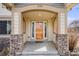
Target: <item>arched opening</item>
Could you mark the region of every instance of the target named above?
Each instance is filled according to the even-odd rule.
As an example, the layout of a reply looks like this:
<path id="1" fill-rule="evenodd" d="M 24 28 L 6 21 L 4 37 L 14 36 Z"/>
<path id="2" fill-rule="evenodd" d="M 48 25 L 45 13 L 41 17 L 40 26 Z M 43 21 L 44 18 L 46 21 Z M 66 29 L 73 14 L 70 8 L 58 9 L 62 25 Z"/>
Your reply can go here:
<path id="1" fill-rule="evenodd" d="M 27 48 L 23 50 L 23 54 L 26 52 L 30 53 L 29 52 L 31 53 L 32 52 L 39 54 L 37 53 L 42 52 L 41 54 L 49 52 L 50 55 L 51 51 L 53 55 L 54 51 L 55 51 L 56 55 L 58 53 L 56 49 L 55 49 L 56 39 L 56 35 L 58 32 L 58 18 L 57 20 L 58 16 L 58 13 L 48 10 L 38 9 L 33 9 L 35 10 L 30 10 L 22 12 L 22 21 L 21 19 L 22 23 L 22 32 L 24 35 L 24 39 L 23 40 L 25 44 L 26 47 L 27 45 Z M 40 43 L 35 43 L 35 42 L 39 42 Z M 30 49 L 29 47 L 30 45 Z M 31 43 L 28 43 L 29 42 Z"/>
<path id="2" fill-rule="evenodd" d="M 26 35 L 27 36 L 25 40 L 23 41 L 42 41 L 47 40 L 48 41 L 52 41 L 56 43 L 55 40 L 55 36 L 58 32 L 58 25 L 57 21 L 58 23 L 57 17 L 57 13 L 55 12 L 50 11 L 46 10 L 42 10 L 36 9 L 38 10 L 31 10 L 23 12 L 22 13 L 22 33 Z"/>

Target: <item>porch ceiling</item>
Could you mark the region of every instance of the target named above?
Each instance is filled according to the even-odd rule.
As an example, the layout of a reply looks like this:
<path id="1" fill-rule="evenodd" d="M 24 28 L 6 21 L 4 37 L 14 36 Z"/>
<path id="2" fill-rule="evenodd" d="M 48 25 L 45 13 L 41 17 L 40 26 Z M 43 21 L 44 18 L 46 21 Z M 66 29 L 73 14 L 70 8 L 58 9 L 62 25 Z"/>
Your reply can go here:
<path id="1" fill-rule="evenodd" d="M 52 13 L 47 11 L 39 11 L 41 10 L 37 11 L 39 10 L 35 11 L 25 12 L 24 11 L 23 16 L 25 20 L 29 19 L 38 20 L 46 20 L 55 19 L 57 14 L 56 13 Z"/>

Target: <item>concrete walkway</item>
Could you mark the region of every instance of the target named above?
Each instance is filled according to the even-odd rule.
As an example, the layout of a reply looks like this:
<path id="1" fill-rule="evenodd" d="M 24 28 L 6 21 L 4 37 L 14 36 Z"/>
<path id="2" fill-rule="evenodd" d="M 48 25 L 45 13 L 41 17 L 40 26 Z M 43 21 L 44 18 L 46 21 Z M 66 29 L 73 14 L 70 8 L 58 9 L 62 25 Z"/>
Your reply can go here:
<path id="1" fill-rule="evenodd" d="M 26 56 L 29 55 L 27 56 L 37 55 L 41 55 L 44 56 L 42 55 L 52 56 L 50 55 L 54 56 L 52 55 L 57 56 L 58 56 L 58 53 L 56 49 L 54 44 L 50 42 L 37 42 L 39 43 L 33 42 L 27 42 L 25 45 L 24 49 L 22 53 L 22 56 Z"/>

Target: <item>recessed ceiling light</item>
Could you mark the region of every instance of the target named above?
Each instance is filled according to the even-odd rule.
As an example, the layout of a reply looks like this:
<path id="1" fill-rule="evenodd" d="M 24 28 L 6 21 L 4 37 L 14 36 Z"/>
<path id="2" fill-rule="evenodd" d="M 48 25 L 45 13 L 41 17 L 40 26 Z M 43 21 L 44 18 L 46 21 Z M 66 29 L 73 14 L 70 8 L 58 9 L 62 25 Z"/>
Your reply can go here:
<path id="1" fill-rule="evenodd" d="M 41 16 L 40 12 L 38 15 Z"/>

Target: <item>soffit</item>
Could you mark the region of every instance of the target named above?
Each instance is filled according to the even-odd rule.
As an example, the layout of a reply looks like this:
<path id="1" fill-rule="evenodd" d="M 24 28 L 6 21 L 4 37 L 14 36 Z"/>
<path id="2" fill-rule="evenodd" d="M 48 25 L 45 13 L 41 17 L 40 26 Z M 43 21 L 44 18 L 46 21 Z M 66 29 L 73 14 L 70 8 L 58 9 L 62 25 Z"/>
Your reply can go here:
<path id="1" fill-rule="evenodd" d="M 23 16 L 25 20 L 29 19 L 36 20 L 47 20 L 54 19 L 55 18 L 57 14 L 55 13 L 48 12 L 44 11 L 29 11 L 31 12 L 27 12 L 23 13 Z"/>

